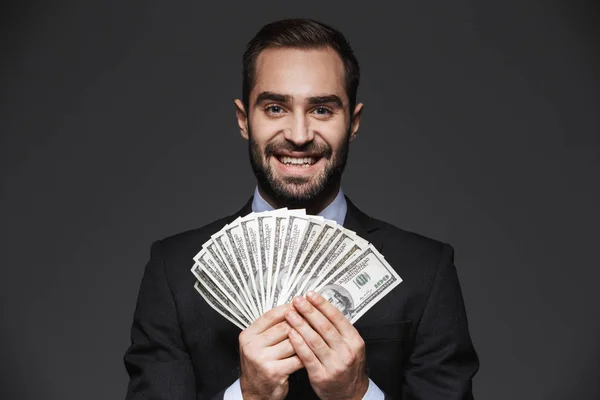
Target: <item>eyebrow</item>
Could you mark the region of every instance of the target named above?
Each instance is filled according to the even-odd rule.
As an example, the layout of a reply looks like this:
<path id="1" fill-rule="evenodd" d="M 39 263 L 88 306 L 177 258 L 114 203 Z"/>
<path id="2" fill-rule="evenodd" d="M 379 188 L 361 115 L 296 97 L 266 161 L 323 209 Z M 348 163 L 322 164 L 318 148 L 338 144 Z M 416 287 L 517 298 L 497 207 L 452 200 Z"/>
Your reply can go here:
<path id="1" fill-rule="evenodd" d="M 257 97 L 256 101 L 256 105 L 259 105 L 268 101 L 271 101 L 281 103 L 287 103 L 291 102 L 291 96 L 276 93 L 267 91 L 260 93 Z"/>
<path id="2" fill-rule="evenodd" d="M 307 103 L 311 105 L 326 104 L 331 104 L 336 106 L 340 108 L 343 108 L 343 103 L 339 96 L 332 94 L 331 95 L 317 96 L 308 98 Z"/>
<path id="3" fill-rule="evenodd" d="M 268 91 L 264 91 L 257 96 L 256 103 L 257 106 L 269 101 L 281 103 L 291 103 L 292 98 L 290 95 L 286 95 Z M 340 97 L 334 94 L 328 94 L 330 95 L 325 95 L 309 97 L 305 102 L 310 105 L 327 104 L 331 104 L 339 108 L 343 108 L 343 103 Z"/>

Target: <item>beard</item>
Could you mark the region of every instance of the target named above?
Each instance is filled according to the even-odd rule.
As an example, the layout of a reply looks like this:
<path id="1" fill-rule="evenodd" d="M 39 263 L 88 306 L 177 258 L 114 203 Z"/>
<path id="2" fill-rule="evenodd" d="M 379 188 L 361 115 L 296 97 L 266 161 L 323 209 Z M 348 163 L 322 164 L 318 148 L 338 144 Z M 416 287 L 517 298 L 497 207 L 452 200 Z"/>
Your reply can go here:
<path id="1" fill-rule="evenodd" d="M 290 208 L 306 208 L 331 194 L 331 191 L 338 189 L 347 160 L 349 148 L 350 129 L 339 147 L 335 153 L 329 144 L 318 144 L 313 141 L 302 146 L 298 146 L 284 139 L 268 143 L 263 152 L 258 144 L 253 139 L 252 133 L 249 129 L 249 156 L 252 168 L 260 188 L 276 201 L 280 205 Z M 310 177 L 276 177 L 268 160 L 278 151 L 296 152 L 305 152 L 319 155 L 326 160 L 324 169 L 314 176 Z"/>

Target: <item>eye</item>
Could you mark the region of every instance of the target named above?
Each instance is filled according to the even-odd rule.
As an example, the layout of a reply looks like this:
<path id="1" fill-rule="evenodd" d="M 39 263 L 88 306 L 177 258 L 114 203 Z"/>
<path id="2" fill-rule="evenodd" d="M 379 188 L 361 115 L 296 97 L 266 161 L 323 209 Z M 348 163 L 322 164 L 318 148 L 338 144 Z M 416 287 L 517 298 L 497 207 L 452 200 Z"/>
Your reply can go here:
<path id="1" fill-rule="evenodd" d="M 332 111 L 329 109 L 325 107 L 321 106 L 314 108 L 314 112 L 318 115 L 323 116 L 327 116 L 332 115 Z"/>
<path id="2" fill-rule="evenodd" d="M 266 107 L 265 106 L 265 111 L 270 114 L 280 114 L 283 112 L 283 108 L 277 105 L 270 105 Z"/>

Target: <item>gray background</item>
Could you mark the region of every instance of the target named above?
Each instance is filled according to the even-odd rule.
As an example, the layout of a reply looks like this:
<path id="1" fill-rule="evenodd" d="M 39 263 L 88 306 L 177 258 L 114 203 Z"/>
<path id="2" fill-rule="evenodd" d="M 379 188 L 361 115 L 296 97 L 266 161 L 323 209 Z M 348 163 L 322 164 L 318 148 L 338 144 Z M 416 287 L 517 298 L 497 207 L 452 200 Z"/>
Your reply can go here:
<path id="1" fill-rule="evenodd" d="M 139 285 L 151 241 L 205 224 L 242 206 L 254 187 L 245 144 L 235 125 L 233 99 L 241 95 L 241 55 L 245 44 L 263 24 L 282 17 L 305 16 L 321 19 L 344 31 L 355 49 L 364 73 L 358 97 L 366 106 L 358 140 L 352 145 L 343 187 L 358 206 L 374 216 L 454 245 L 473 338 L 483 366 L 473 382 L 478 399 L 600 399 L 600 303 L 598 249 L 600 155 L 598 6 L 593 2 L 496 1 L 490 2 L 402 1 L 393 6 L 371 1 L 360 4 L 320 2 L 252 2 L 236 3 L 63 1 L 58 4 L 23 2 L 2 6 L 0 185 L 2 275 L 0 279 L 0 399 L 123 399 L 127 378 L 122 362 Z"/>

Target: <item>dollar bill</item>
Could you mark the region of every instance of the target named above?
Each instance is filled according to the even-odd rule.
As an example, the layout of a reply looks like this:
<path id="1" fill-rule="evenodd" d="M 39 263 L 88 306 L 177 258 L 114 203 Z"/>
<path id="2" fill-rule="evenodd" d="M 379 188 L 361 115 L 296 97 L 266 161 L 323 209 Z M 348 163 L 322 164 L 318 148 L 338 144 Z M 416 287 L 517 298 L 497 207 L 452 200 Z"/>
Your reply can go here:
<path id="1" fill-rule="evenodd" d="M 277 280 L 283 245 L 289 214 L 287 209 L 283 209 L 279 210 L 274 210 L 273 244 L 270 261 L 270 267 L 268 271 L 268 287 L 267 304 L 270 309 L 275 306 L 273 301 L 275 285 L 273 283 Z"/>
<path id="2" fill-rule="evenodd" d="M 292 263 L 299 248 L 300 247 L 302 235 L 310 220 L 310 218 L 305 215 L 298 215 L 290 214 L 288 221 L 286 233 L 284 241 L 277 280 L 273 281 L 274 293 L 273 303 L 277 305 L 282 305 L 281 300 L 285 300 L 282 293 L 287 283 L 292 271 Z"/>
<path id="3" fill-rule="evenodd" d="M 310 290 L 314 290 L 319 283 L 323 280 L 328 273 L 341 267 L 345 262 L 349 262 L 356 254 L 359 251 L 367 247 L 368 242 L 359 239 L 355 233 L 342 227 L 339 227 L 340 233 L 336 238 L 335 242 L 329 247 L 327 252 L 317 264 L 311 274 L 305 285 L 298 294 L 304 294 Z"/>
<path id="4" fill-rule="evenodd" d="M 255 274 L 252 270 L 248 256 L 248 254 L 243 236 L 244 234 L 240 223 L 242 218 L 239 218 L 221 230 L 226 236 L 231 249 L 233 258 L 240 274 L 242 282 L 252 303 L 253 308 L 257 310 L 257 315 L 263 315 L 262 301 L 258 288 L 258 284 L 255 278 Z"/>
<path id="5" fill-rule="evenodd" d="M 263 313 L 271 309 L 271 305 L 269 302 L 270 295 L 271 275 L 269 272 L 270 268 L 275 235 L 274 236 L 275 220 L 275 213 L 268 211 L 261 213 L 257 213 L 256 217 L 258 232 L 258 248 L 260 275 L 262 278 L 262 283 L 264 290 L 263 298 L 264 297 L 262 313 Z"/>
<path id="6" fill-rule="evenodd" d="M 260 308 L 258 309 L 248 285 L 248 280 L 244 277 L 245 268 L 239 268 L 236 261 L 234 261 L 234 252 L 224 231 L 223 230 L 212 236 L 212 239 L 219 257 L 218 259 L 222 261 L 222 264 L 231 275 L 235 283 L 240 287 L 242 296 L 246 302 L 247 309 L 257 318 L 261 315 Z"/>
<path id="7" fill-rule="evenodd" d="M 222 304 L 234 305 L 230 308 L 233 310 L 241 317 L 244 322 L 252 322 L 254 319 L 245 308 L 240 300 L 239 293 L 236 292 L 234 287 L 222 273 L 219 268 L 208 253 L 203 249 L 195 258 L 195 263 L 192 268 L 192 272 L 198 281 L 203 281 L 207 276 L 219 290 L 227 299 L 227 301 L 223 301 Z M 220 301 L 218 296 L 215 300 Z"/>
<path id="8" fill-rule="evenodd" d="M 260 266 L 260 256 L 258 246 L 258 226 L 255 215 L 257 213 L 253 213 L 241 219 L 239 223 L 242 231 L 246 252 L 249 262 L 250 270 L 256 284 L 259 296 L 259 300 L 262 311 L 265 307 L 266 290 L 262 270 Z"/>
<path id="9" fill-rule="evenodd" d="M 194 287 L 211 307 L 237 326 L 242 330 L 249 326 L 249 322 L 247 321 L 241 315 L 235 313 L 231 307 L 232 305 L 225 296 L 214 284 L 209 278 L 200 281 L 196 281 Z"/>
<path id="10" fill-rule="evenodd" d="M 244 310 L 248 319 L 253 321 L 259 316 L 255 316 L 248 304 L 249 302 L 245 296 L 244 296 L 240 281 L 233 271 L 233 267 L 228 265 L 221 257 L 215 243 L 211 240 L 206 243 L 206 252 L 205 259 L 211 268 L 211 273 L 215 273 L 218 280 L 229 287 L 233 291 L 236 302 L 241 306 L 240 309 Z"/>
<path id="11" fill-rule="evenodd" d="M 278 226 L 276 224 L 276 231 L 278 228 L 278 233 L 275 238 L 277 242 L 274 246 L 274 257 L 276 253 L 276 264 L 272 266 L 271 289 L 270 287 L 271 293 L 270 299 L 271 307 L 274 307 L 278 305 L 279 294 L 281 278 L 281 269 L 285 262 L 288 252 L 289 237 L 291 233 L 290 223 L 297 217 L 302 217 L 306 215 L 304 210 L 287 210 L 281 214 L 283 218 L 277 218 Z"/>
<path id="12" fill-rule="evenodd" d="M 301 294 L 305 284 L 314 274 L 313 269 L 324 256 L 327 250 L 329 249 L 335 238 L 342 230 L 334 221 L 326 221 L 322 226 L 320 231 L 310 248 L 299 262 L 299 266 L 296 269 L 292 284 L 288 285 L 288 289 L 285 296 L 287 297 L 286 303 L 291 302 L 294 296 Z"/>
<path id="13" fill-rule="evenodd" d="M 211 307 L 241 329 L 248 326 L 270 308 L 292 301 L 294 295 L 304 295 L 310 290 L 318 291 L 341 310 L 353 323 L 386 294 L 402 281 L 385 259 L 368 241 L 333 221 L 316 216 L 306 215 L 305 210 L 278 210 L 254 213 L 238 218 L 211 236 L 194 259 L 195 263 L 192 272 L 196 278 L 194 287 Z"/>
<path id="14" fill-rule="evenodd" d="M 250 261 L 244 238 L 244 234 L 241 226 L 239 222 L 242 218 L 240 217 L 226 229 L 226 234 L 228 235 L 230 242 L 235 244 L 234 249 L 244 270 L 244 276 L 246 280 L 249 280 L 249 286 L 252 288 L 253 296 L 256 300 L 256 303 L 260 305 L 261 301 L 260 295 L 259 284 L 256 280 Z"/>
<path id="15" fill-rule="evenodd" d="M 316 249 L 314 247 L 316 242 L 322 239 L 324 235 L 321 235 L 324 225 L 324 218 L 320 217 L 309 216 L 308 222 L 304 230 L 298 251 L 291 265 L 291 272 L 281 296 L 286 299 L 291 288 L 292 289 L 297 277 L 305 272 L 305 268 L 310 258 Z"/>
<path id="16" fill-rule="evenodd" d="M 402 281 L 400 277 L 372 245 L 368 245 L 368 247 L 359 253 L 351 262 L 346 264 L 341 268 L 328 275 L 326 279 L 317 287 L 316 291 L 337 307 L 352 323 L 356 322 L 361 316 Z"/>

